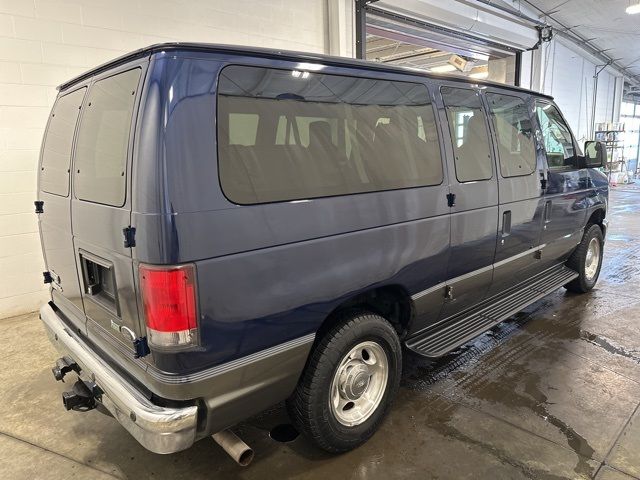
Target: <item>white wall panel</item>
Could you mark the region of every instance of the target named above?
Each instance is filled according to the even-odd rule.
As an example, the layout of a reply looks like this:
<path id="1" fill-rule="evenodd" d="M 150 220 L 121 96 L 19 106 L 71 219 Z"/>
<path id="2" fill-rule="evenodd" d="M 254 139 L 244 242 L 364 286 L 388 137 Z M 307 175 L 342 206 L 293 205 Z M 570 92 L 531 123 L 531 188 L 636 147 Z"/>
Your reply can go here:
<path id="1" fill-rule="evenodd" d="M 590 138 L 594 115 L 593 106 L 594 77 L 596 70 L 596 64 L 589 60 L 586 55 L 576 48 L 572 48 L 559 40 L 555 40 L 542 46 L 541 50 L 537 52 L 542 72 L 539 86 L 533 85 L 533 88 L 553 96 L 567 119 L 578 140 L 582 142 Z M 620 101 L 616 91 L 616 83 L 619 78 L 607 69 L 599 73 L 595 115 L 595 122 L 606 122 L 615 120 L 616 103 Z"/>

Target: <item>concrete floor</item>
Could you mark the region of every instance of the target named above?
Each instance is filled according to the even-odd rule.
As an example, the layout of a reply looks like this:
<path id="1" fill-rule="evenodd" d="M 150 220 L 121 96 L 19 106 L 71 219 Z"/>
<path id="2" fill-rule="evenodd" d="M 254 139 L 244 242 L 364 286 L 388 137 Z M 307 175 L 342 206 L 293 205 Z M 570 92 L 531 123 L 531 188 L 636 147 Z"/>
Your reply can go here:
<path id="1" fill-rule="evenodd" d="M 390 413 L 379 432 L 361 449 L 339 456 L 322 454 L 301 437 L 287 444 L 270 439 L 269 429 L 288 420 L 279 406 L 238 427 L 241 436 L 257 451 L 251 467 L 240 469 L 211 441 L 203 440 L 187 451 L 169 456 L 158 456 L 143 449 L 115 421 L 95 411 L 84 413 L 65 413 L 59 396 L 66 386 L 53 380 L 50 369 L 57 356 L 48 343 L 36 314 L 0 321 L 0 359 L 0 479 L 167 478 L 175 479 L 356 478 L 520 479 L 592 478 L 614 480 L 640 477 L 640 187 L 621 187 L 612 192 L 610 215 L 612 223 L 607 243 L 604 267 L 597 288 L 588 295 L 571 295 L 560 289 L 436 365 L 412 356 L 406 356 L 402 387 Z"/>

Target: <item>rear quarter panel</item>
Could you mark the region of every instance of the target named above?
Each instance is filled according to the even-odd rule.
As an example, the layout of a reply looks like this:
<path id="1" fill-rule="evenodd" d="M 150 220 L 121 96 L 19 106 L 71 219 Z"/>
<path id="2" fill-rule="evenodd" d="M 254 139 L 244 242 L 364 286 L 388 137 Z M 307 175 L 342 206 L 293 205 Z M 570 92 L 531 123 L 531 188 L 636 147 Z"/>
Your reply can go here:
<path id="1" fill-rule="evenodd" d="M 136 262 L 163 263 L 196 262 L 199 287 L 201 351 L 170 354 L 153 353 L 158 367 L 167 371 L 191 370 L 223 363 L 316 331 L 328 314 L 345 299 L 369 288 L 385 285 L 399 285 L 410 295 L 445 280 L 449 239 L 449 209 L 446 202 L 447 178 L 438 186 L 250 206 L 237 206 L 225 198 L 218 182 L 215 114 L 217 75 L 227 62 L 294 69 L 297 62 L 188 52 L 156 55 L 152 60 L 143 107 L 145 123 L 142 127 L 134 181 L 138 189 L 134 196 L 132 223 L 137 229 Z M 425 79 L 370 71 L 365 76 L 425 83 Z M 352 69 L 327 67 L 322 71 L 347 75 L 358 72 Z"/>

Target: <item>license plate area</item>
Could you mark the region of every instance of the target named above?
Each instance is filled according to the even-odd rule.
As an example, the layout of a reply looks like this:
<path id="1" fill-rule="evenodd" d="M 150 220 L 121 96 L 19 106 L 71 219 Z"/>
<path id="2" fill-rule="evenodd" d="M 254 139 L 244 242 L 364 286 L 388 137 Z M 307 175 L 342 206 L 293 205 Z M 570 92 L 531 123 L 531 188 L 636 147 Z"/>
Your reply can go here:
<path id="1" fill-rule="evenodd" d="M 81 264 L 84 294 L 86 298 L 96 303 L 118 317 L 120 316 L 120 310 L 117 295 L 117 291 L 116 280 L 113 263 L 88 252 L 80 250 L 79 253 Z"/>

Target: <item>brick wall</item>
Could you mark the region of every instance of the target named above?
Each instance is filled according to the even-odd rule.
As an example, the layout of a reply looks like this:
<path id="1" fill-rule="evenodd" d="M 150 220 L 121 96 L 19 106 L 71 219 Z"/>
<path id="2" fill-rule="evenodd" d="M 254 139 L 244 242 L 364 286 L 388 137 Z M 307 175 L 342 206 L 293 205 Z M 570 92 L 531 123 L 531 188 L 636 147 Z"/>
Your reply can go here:
<path id="1" fill-rule="evenodd" d="M 41 256 L 36 216 L 33 212 L 33 201 L 36 196 L 36 170 L 41 139 L 51 106 L 56 96 L 55 86 L 64 80 L 124 53 L 150 44 L 167 41 L 197 41 L 261 46 L 315 52 L 329 52 L 328 5 L 339 8 L 348 19 L 349 0 L 187 0 L 177 1 L 149 0 L 68 1 L 64 2 L 37 0 L 0 0 L 0 318 L 35 310 L 47 297 L 47 290 L 42 283 L 43 260 Z M 348 54 L 352 47 L 343 45 Z"/>

